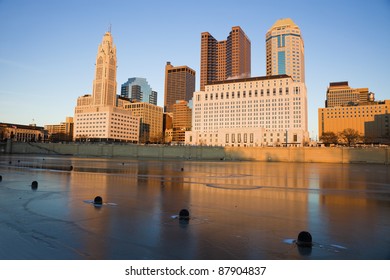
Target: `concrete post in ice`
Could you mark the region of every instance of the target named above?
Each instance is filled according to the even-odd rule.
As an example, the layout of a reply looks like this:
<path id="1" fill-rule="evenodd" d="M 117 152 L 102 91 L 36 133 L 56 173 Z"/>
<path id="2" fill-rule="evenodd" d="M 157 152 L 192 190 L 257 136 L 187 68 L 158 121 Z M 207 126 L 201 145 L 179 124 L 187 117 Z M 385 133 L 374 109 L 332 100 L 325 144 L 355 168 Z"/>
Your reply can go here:
<path id="1" fill-rule="evenodd" d="M 298 246 L 303 247 L 312 247 L 312 237 L 310 233 L 306 231 L 303 231 L 299 233 L 298 237 L 297 242 L 296 242 Z"/>
<path id="2" fill-rule="evenodd" d="M 94 200 L 94 204 L 97 205 L 102 205 L 103 204 L 103 200 L 102 197 L 98 196 L 96 196 Z"/>
<path id="3" fill-rule="evenodd" d="M 182 209 L 181 211 L 180 209 L 179 215 L 179 219 L 182 220 L 188 220 L 190 219 L 190 215 L 188 210 L 186 209 Z"/>

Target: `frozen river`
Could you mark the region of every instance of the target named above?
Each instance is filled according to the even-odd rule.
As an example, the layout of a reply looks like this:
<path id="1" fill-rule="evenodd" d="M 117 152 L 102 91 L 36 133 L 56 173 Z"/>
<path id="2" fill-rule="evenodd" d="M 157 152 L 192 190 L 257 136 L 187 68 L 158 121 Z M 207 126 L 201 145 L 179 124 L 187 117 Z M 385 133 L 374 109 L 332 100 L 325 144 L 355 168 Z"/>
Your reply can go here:
<path id="1" fill-rule="evenodd" d="M 4 156 L 0 157 L 0 259 L 104 259 L 272 259 L 390 259 L 390 167 L 383 165 L 245 162 L 224 162 L 168 161 L 30 156 Z M 300 231 L 310 231 L 314 244 L 312 248 L 299 249 L 293 241 Z M 191 218 L 187 223 L 177 218 L 179 211 L 184 208 L 189 210 Z M 97 196 L 102 196 L 104 204 L 97 208 L 90 202 Z M 38 182 L 38 188 L 34 191 L 31 186 L 33 180 Z"/>

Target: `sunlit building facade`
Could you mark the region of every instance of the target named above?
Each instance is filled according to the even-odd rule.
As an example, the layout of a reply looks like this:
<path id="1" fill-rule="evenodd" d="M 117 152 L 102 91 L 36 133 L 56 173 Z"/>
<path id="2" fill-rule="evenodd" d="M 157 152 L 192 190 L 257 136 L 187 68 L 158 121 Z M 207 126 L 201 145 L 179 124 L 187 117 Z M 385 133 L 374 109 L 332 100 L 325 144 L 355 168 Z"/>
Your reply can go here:
<path id="1" fill-rule="evenodd" d="M 359 105 L 367 104 L 374 101 L 374 94 L 370 92 L 368 88 L 351 88 L 346 80 L 342 82 L 333 82 L 329 84 L 326 95 L 326 102 L 325 107 L 332 107 L 343 106 L 356 105 L 361 104 Z"/>
<path id="2" fill-rule="evenodd" d="M 77 99 L 77 106 L 75 107 L 74 124 L 74 140 L 83 141 L 113 141 L 138 142 L 139 134 L 139 118 L 132 115 L 130 111 L 126 110 L 122 107 L 117 107 L 116 82 L 116 66 L 117 62 L 116 55 L 116 49 L 110 32 L 106 32 L 100 45 L 99 45 L 96 59 L 95 78 L 93 82 L 93 91 L 92 95 L 85 95 Z"/>
<path id="3" fill-rule="evenodd" d="M 348 82 L 334 82 L 329 85 L 326 94 L 327 98 L 325 103 L 327 107 L 318 109 L 318 127 L 320 136 L 327 132 L 332 132 L 336 134 L 340 133 L 345 129 L 352 129 L 357 131 L 362 138 L 361 141 L 368 143 L 381 143 L 390 144 L 390 100 L 379 101 L 375 101 L 374 94 L 367 88 L 353 88 L 349 87 Z"/>
<path id="4" fill-rule="evenodd" d="M 191 106 L 188 101 L 183 100 L 179 100 L 173 106 L 173 133 L 172 142 L 177 143 L 184 143 L 185 141 L 185 135 L 186 131 L 191 131 L 192 121 L 192 111 Z"/>
<path id="5" fill-rule="evenodd" d="M 133 116 L 136 116 L 140 118 L 140 130 L 139 143 L 161 143 L 163 140 L 163 108 L 149 103 L 143 102 L 133 102 L 125 105 L 125 109 L 131 111 Z"/>
<path id="6" fill-rule="evenodd" d="M 308 141 L 307 104 L 306 87 L 304 83 L 294 81 L 286 75 L 255 77 L 244 79 L 238 79 L 215 82 L 205 86 L 205 91 L 194 92 L 192 118 L 192 131 L 186 132 L 186 144 L 197 145 L 228 146 L 244 147 L 249 146 L 302 146 Z"/>
<path id="7" fill-rule="evenodd" d="M 47 129 L 49 140 L 52 141 L 72 141 L 73 139 L 73 130 L 74 126 L 73 117 L 66 117 L 66 121 L 59 124 L 51 125 L 45 125 L 44 127 L 46 131 Z"/>
<path id="8" fill-rule="evenodd" d="M 192 99 L 193 93 L 195 90 L 195 78 L 196 72 L 188 66 L 174 66 L 168 61 L 165 68 L 165 77 L 164 108 L 164 112 L 173 112 L 173 106 L 177 100 L 184 100 L 188 101 Z"/>
<path id="9" fill-rule="evenodd" d="M 277 75 L 281 75 L 285 74 L 291 76 L 294 81 L 305 83 L 305 74 L 304 43 L 300 29 L 290 18 L 284 18 L 276 21 L 274 25 L 270 28 L 266 34 L 266 76 Z"/>

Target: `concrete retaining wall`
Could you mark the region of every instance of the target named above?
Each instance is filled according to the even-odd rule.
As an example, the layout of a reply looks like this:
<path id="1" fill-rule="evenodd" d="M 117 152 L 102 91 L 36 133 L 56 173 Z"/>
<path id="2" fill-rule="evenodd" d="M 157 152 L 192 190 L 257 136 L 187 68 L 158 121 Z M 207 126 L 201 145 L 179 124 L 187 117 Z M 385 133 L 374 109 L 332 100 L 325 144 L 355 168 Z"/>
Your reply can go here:
<path id="1" fill-rule="evenodd" d="M 218 147 L 196 146 L 174 146 L 121 144 L 80 144 L 72 143 L 68 144 L 50 143 L 29 143 L 9 142 L 5 145 L 0 146 L 2 153 L 21 154 L 42 154 L 105 157 L 153 158 L 158 159 L 210 160 L 255 161 L 286 162 L 309 162 L 332 163 L 366 163 L 389 164 L 390 158 L 390 149 L 373 147 L 371 148 L 337 148 L 299 147 L 278 148 L 264 147 Z"/>

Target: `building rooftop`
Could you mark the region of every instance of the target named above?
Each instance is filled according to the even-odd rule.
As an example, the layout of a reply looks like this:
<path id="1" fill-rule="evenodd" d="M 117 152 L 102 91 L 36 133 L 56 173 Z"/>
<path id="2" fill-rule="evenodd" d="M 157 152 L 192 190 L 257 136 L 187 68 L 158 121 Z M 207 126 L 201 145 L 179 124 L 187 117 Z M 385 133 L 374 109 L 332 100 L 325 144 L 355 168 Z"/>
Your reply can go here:
<path id="1" fill-rule="evenodd" d="M 284 74 L 280 75 L 276 75 L 264 76 L 245 78 L 231 79 L 220 81 L 214 81 L 208 84 L 206 84 L 206 86 L 209 85 L 224 84 L 229 83 L 246 82 L 264 80 L 277 79 L 288 78 L 292 78 L 288 75 Z"/>
<path id="2" fill-rule="evenodd" d="M 44 127 L 33 125 L 23 125 L 19 124 L 5 123 L 0 123 L 0 127 L 6 127 L 13 128 L 24 129 L 39 130 L 43 130 L 44 128 Z"/>
<path id="3" fill-rule="evenodd" d="M 330 82 L 329 86 L 332 87 L 346 86 L 350 86 L 348 85 L 348 81 L 344 81 L 340 82 Z"/>
<path id="4" fill-rule="evenodd" d="M 271 30 L 278 27 L 288 26 L 293 27 L 298 27 L 293 21 L 292 19 L 288 18 L 284 18 L 277 20 L 274 24 L 270 29 Z"/>

